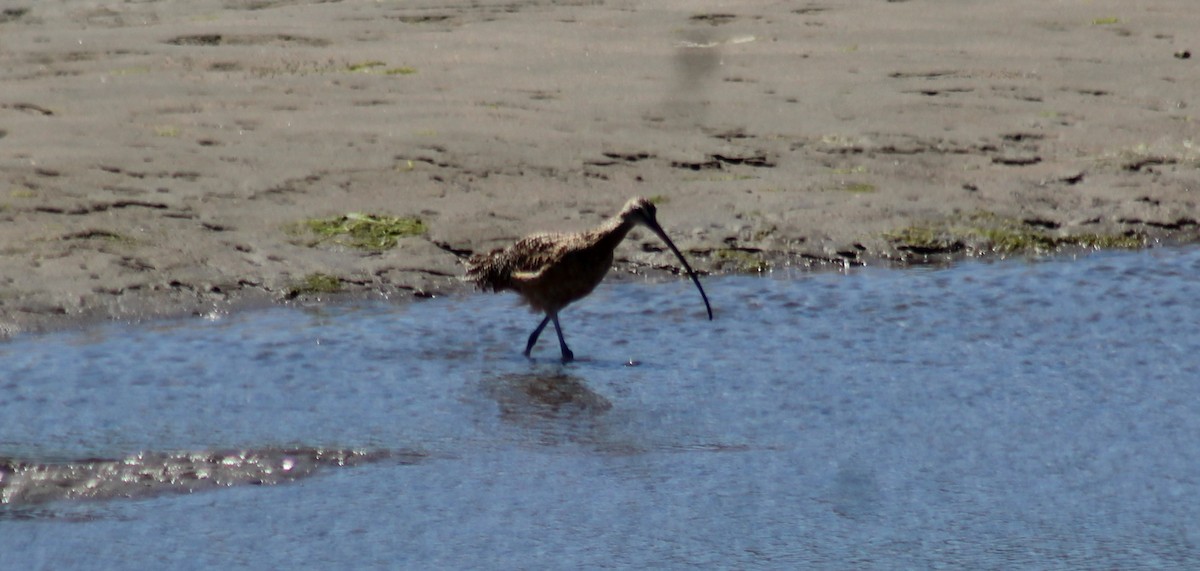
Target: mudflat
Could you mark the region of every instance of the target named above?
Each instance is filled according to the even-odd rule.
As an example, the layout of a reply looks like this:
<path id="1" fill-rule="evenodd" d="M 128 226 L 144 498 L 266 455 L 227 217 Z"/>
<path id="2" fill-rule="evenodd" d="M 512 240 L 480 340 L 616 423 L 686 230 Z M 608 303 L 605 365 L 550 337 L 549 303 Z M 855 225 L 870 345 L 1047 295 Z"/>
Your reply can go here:
<path id="1" fill-rule="evenodd" d="M 29 1 L 0 8 L 0 329 L 4 335 L 85 321 L 218 313 L 249 304 L 327 297 L 335 291 L 400 298 L 461 290 L 461 259 L 535 231 L 572 231 L 594 226 L 635 194 L 653 198 L 666 230 L 700 270 L 721 272 L 867 263 L 898 263 L 1076 248 L 1137 247 L 1198 240 L 1200 125 L 1196 117 L 1200 15 L 1192 0 L 967 3 L 956 0 L 793 2 L 312 1 L 228 0 L 45 3 Z M 618 250 L 624 269 L 666 268 L 672 257 L 645 232 Z M 355 224 L 378 226 L 365 245 L 332 232 Z"/>

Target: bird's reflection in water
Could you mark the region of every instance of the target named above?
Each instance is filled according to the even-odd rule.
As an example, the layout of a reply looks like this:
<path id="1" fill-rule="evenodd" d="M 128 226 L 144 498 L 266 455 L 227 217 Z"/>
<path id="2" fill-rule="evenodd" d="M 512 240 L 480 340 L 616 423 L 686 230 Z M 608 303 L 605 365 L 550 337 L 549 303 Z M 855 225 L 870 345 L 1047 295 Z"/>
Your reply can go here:
<path id="1" fill-rule="evenodd" d="M 598 420 L 613 407 L 608 399 L 590 389 L 581 378 L 560 371 L 507 374 L 483 380 L 485 391 L 498 404 L 500 420 L 530 433 L 539 445 L 555 445 L 570 442 L 595 444 Z"/>
<path id="2" fill-rule="evenodd" d="M 608 399 L 593 391 L 578 377 L 560 371 L 556 372 L 538 372 L 503 375 L 488 382 L 491 394 L 500 406 L 502 416 L 518 419 L 527 416 L 562 419 L 595 416 L 611 409 L 612 405 Z"/>

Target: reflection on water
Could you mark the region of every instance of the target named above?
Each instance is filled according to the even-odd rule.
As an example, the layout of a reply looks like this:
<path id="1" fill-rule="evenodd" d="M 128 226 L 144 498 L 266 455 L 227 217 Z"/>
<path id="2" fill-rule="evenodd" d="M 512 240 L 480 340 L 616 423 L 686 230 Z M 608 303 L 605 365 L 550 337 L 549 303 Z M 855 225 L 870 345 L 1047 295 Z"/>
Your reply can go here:
<path id="1" fill-rule="evenodd" d="M 559 369 L 528 373 L 507 373 L 491 379 L 484 379 L 482 389 L 498 405 L 498 416 L 501 421 L 530 435 L 530 440 L 541 446 L 552 446 L 568 442 L 582 443 L 592 441 L 599 430 L 596 419 L 612 408 L 612 402 L 588 388 L 583 380 Z"/>
<path id="2" fill-rule="evenodd" d="M 796 275 L 788 279 L 723 278 L 706 281 L 719 316 L 710 323 L 696 309 L 688 283 L 605 285 L 566 313 L 578 361 L 567 365 L 520 357 L 530 318 L 510 297 L 474 296 L 401 305 L 367 304 L 245 313 L 214 322 L 178 321 L 22 338 L 0 346 L 0 502 L 0 551 L 11 568 L 123 568 L 148 556 L 169 568 L 268 567 L 284 552 L 295 561 L 366 568 L 1044 568 L 1198 568 L 1200 535 L 1193 498 L 1200 496 L 1200 358 L 1200 249 L 1099 254 L 1074 261 L 972 263 L 948 269 Z"/>
<path id="3" fill-rule="evenodd" d="M 485 388 L 499 404 L 502 420 L 522 424 L 533 418 L 543 418 L 552 420 L 591 417 L 602 414 L 612 408 L 612 402 L 588 388 L 582 378 L 560 371 L 525 373 L 510 373 L 484 381 Z"/>

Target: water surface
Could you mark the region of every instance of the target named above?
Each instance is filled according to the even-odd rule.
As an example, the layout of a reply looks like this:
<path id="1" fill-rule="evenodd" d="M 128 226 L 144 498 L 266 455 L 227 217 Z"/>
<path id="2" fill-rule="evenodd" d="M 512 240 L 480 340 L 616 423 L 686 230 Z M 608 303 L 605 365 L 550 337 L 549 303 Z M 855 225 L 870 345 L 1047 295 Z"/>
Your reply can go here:
<path id="1" fill-rule="evenodd" d="M 553 334 L 541 340 L 532 363 L 519 354 L 536 319 L 507 296 L 471 296 L 396 305 L 381 303 L 252 312 L 211 320 L 168 321 L 21 338 L 0 346 L 0 460 L 7 458 L 9 503 L 0 507 L 0 554 L 12 569 L 128 568 L 130 560 L 177 569 L 315 564 L 375 568 L 857 568 L 1196 568 L 1200 561 L 1200 359 L 1200 249 L 1095 254 L 1072 261 L 967 263 L 949 269 L 873 270 L 767 278 L 731 277 L 705 280 L 718 317 L 710 323 L 691 283 L 605 285 L 561 317 L 578 362 L 561 366 Z M 14 474 L 23 465 L 23 477 L 57 471 L 79 475 L 78 490 L 103 490 L 105 473 L 126 482 L 103 500 L 14 495 Z M 249 471 L 207 487 L 223 465 Z M 156 462 L 177 463 L 146 476 Z"/>

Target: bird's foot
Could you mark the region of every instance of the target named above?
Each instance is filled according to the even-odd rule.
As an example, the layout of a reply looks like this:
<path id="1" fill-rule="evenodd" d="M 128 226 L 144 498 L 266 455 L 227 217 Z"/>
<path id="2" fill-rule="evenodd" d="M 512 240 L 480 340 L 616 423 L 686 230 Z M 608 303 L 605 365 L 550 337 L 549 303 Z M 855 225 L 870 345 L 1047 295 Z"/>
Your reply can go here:
<path id="1" fill-rule="evenodd" d="M 564 349 L 562 353 L 562 363 L 566 363 L 570 362 L 574 360 L 574 356 L 573 352 L 568 349 Z"/>

